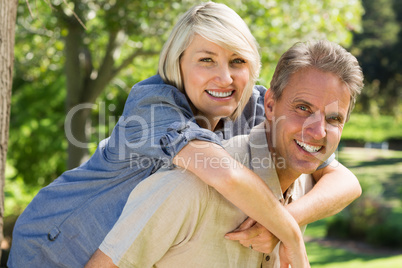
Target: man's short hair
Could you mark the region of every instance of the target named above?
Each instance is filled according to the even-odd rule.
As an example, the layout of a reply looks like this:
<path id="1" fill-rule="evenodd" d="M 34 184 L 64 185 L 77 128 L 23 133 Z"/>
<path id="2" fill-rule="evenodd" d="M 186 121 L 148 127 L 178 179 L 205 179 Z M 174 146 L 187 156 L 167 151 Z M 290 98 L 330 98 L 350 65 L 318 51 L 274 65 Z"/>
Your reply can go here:
<path id="1" fill-rule="evenodd" d="M 329 72 L 338 76 L 346 85 L 351 95 L 349 108 L 347 116 L 347 121 L 353 108 L 358 95 L 363 87 L 363 75 L 362 70 L 356 58 L 342 47 L 335 43 L 325 40 L 315 40 L 307 42 L 299 42 L 295 44 L 281 56 L 274 73 L 270 86 L 274 94 L 274 98 L 278 100 L 281 96 L 283 91 L 290 79 L 291 75 L 302 69 L 309 68 L 315 68 L 324 72 Z"/>

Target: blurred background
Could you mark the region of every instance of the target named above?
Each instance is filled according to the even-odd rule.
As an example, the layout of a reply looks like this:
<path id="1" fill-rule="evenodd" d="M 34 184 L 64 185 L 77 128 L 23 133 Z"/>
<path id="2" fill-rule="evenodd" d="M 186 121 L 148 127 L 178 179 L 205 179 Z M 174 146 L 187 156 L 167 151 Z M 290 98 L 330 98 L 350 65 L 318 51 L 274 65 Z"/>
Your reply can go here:
<path id="1" fill-rule="evenodd" d="M 127 95 L 134 84 L 156 74 L 159 54 L 162 46 L 179 15 L 200 1 L 140 0 L 19 0 L 15 49 L 15 66 L 12 97 L 9 145 L 6 170 L 5 201 L 5 240 L 2 245 L 3 250 L 8 250 L 13 223 L 39 189 L 47 185 L 67 169 L 76 167 L 91 155 L 100 141 L 109 135 L 122 112 Z M 402 51 L 402 0 L 232 0 L 221 1 L 236 11 L 246 22 L 259 43 L 262 60 L 262 70 L 259 84 L 268 87 L 275 65 L 281 54 L 295 42 L 316 38 L 325 38 L 339 43 L 358 58 L 365 74 L 365 87 L 345 128 L 337 155 L 338 159 L 356 174 L 363 188 L 363 195 L 340 214 L 310 225 L 306 233 L 308 252 L 312 267 L 402 267 Z M 72 134 L 86 148 L 77 148 L 68 144 L 65 122 L 71 124 Z M 86 106 L 72 117 L 66 115 L 77 105 Z"/>

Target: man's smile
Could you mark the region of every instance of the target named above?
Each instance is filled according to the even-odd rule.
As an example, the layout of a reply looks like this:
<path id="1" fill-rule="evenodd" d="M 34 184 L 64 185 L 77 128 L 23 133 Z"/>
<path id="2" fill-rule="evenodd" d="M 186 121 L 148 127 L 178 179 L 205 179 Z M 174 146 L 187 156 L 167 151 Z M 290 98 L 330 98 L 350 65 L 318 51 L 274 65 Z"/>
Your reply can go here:
<path id="1" fill-rule="evenodd" d="M 310 145 L 298 140 L 295 140 L 295 141 L 299 147 L 300 147 L 305 151 L 310 153 L 314 153 L 319 151 L 323 146 L 316 146 Z"/>

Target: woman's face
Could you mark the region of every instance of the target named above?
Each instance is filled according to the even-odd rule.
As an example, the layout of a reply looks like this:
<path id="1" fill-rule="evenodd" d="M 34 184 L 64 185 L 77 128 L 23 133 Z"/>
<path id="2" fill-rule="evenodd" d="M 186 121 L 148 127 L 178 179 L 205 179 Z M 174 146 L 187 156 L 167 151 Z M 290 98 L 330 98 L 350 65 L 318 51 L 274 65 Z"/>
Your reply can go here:
<path id="1" fill-rule="evenodd" d="M 197 123 L 202 127 L 213 130 L 221 118 L 230 116 L 238 106 L 245 87 L 249 81 L 250 76 L 249 65 L 244 58 L 211 42 L 199 35 L 195 35 L 192 41 L 183 54 L 180 61 L 181 73 L 186 94 L 196 109 L 195 114 Z"/>

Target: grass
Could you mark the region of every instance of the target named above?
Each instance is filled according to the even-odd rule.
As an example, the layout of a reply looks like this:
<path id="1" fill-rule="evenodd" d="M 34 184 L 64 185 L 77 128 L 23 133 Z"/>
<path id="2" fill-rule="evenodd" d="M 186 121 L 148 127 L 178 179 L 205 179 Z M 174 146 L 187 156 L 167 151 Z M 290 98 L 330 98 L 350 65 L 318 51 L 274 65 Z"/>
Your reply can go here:
<path id="1" fill-rule="evenodd" d="M 381 142 L 390 140 L 394 139 L 398 140 L 402 140 L 402 121 L 395 118 L 396 117 L 383 115 L 375 117 L 370 115 L 360 114 L 352 114 L 350 120 L 345 126 L 342 134 L 342 138 L 346 140 L 356 140 L 364 142 Z"/>
<path id="2" fill-rule="evenodd" d="M 307 251 L 309 256 L 309 260 L 312 268 L 339 268 L 337 267 L 346 268 L 353 268 L 357 267 L 372 268 L 381 268 L 386 267 L 393 268 L 402 267 L 402 255 L 390 256 L 377 255 L 359 254 L 351 252 L 345 249 L 336 248 L 323 246 L 315 242 L 307 243 Z"/>
<path id="3" fill-rule="evenodd" d="M 350 169 L 359 179 L 365 194 L 381 196 L 393 209 L 389 220 L 402 224 L 402 151 L 386 151 L 376 149 L 354 148 L 342 148 L 339 152 L 338 160 Z M 318 242 L 307 242 L 306 246 L 312 268 L 324 267 L 325 268 L 338 267 L 342 268 L 353 267 L 377 268 L 388 267 L 402 267 L 402 255 L 395 256 L 391 255 L 357 253 L 341 247 L 325 246 Z M 353 114 L 350 121 L 345 127 L 342 138 L 370 142 L 380 142 L 385 140 L 394 139 L 402 140 L 402 123 L 391 117 L 374 118 L 366 115 L 357 115 Z M 7 227 L 8 218 L 11 223 L 28 203 L 40 188 L 34 187 L 26 187 L 21 180 L 11 181 L 7 179 L 5 187 L 5 234 L 7 229 L 11 230 L 13 226 Z M 306 236 L 316 239 L 324 238 L 326 234 L 326 219 L 308 225 Z M 6 178 L 13 178 L 15 171 L 8 165 Z"/>
<path id="4" fill-rule="evenodd" d="M 365 268 L 402 267 L 402 255 L 396 255 L 380 253 L 375 254 L 365 253 L 357 253 L 349 248 L 338 247 L 324 245 L 318 242 L 306 242 L 306 246 L 309 259 L 312 268 L 336 268 L 334 267 L 347 268 L 363 267 Z M 326 221 L 329 219 L 324 219 L 309 225 L 304 235 L 313 241 L 325 237 L 326 231 Z M 347 244 L 345 240 L 345 245 Z"/>
<path id="5" fill-rule="evenodd" d="M 392 211 L 389 220 L 395 222 L 402 222 L 402 151 L 388 151 L 376 149 L 354 148 L 344 148 L 339 153 L 339 161 L 349 168 L 358 177 L 363 189 L 363 194 L 374 195 L 379 196 L 392 207 Z M 346 240 L 342 246 L 331 246 L 325 245 L 321 242 L 326 234 L 326 222 L 331 219 L 324 219 L 308 226 L 305 236 L 312 242 L 306 242 L 307 251 L 312 268 L 328 268 L 339 267 L 344 268 L 353 267 L 377 268 L 388 267 L 402 267 L 402 254 L 396 255 L 393 251 L 386 254 L 378 250 L 371 253 L 366 251 L 358 250 L 354 251 L 349 247 L 345 247 Z"/>

